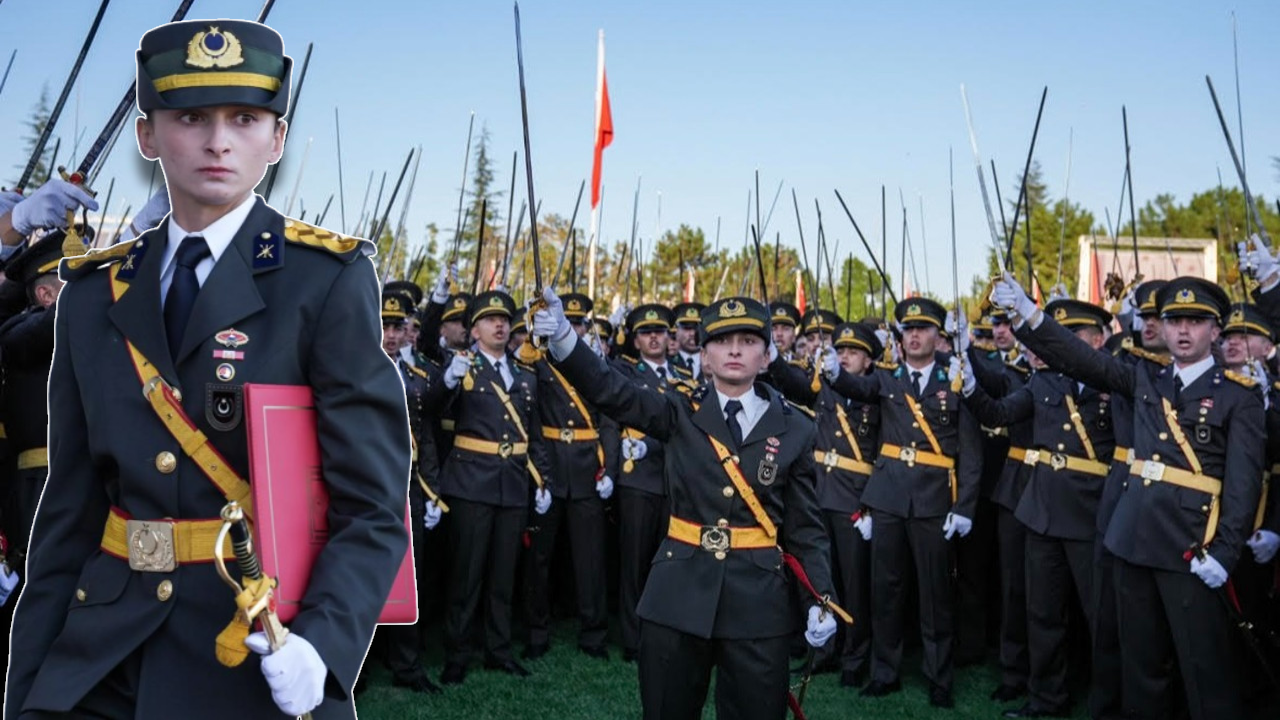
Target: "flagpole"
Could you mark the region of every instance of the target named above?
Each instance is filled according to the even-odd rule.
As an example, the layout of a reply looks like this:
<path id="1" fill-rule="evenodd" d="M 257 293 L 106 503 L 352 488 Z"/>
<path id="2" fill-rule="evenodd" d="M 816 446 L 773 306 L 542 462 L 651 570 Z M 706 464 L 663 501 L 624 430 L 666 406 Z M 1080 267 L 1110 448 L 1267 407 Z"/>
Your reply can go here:
<path id="1" fill-rule="evenodd" d="M 605 69 L 604 32 L 602 28 L 598 32 L 598 54 L 593 146 L 593 187 L 588 252 L 588 297 L 594 300 L 597 269 L 597 248 L 598 238 L 600 177 L 602 164 L 601 127 L 604 98 Z"/>

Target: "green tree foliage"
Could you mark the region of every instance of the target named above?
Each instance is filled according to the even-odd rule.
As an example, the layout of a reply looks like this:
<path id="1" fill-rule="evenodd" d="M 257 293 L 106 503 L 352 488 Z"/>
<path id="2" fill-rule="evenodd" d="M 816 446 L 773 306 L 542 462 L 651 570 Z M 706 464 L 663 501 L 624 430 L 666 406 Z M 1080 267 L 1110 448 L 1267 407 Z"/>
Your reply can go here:
<path id="1" fill-rule="evenodd" d="M 51 112 L 48 95 L 48 88 L 47 83 L 42 89 L 41 94 L 37 102 L 25 124 L 27 132 L 23 139 L 25 151 L 22 157 L 29 158 L 35 150 L 35 146 L 50 118 Z M 50 170 L 43 156 L 38 160 L 28 184 L 28 188 L 36 188 L 48 181 Z M 25 158 L 22 163 L 15 166 L 18 173 L 10 184 L 11 187 L 16 185 L 26 166 Z M 45 153 L 51 157 L 53 142 L 45 148 Z"/>
<path id="2" fill-rule="evenodd" d="M 1068 295 L 1075 295 L 1080 261 L 1078 238 L 1095 231 L 1095 218 L 1093 214 L 1067 199 L 1052 197 L 1038 162 L 1033 162 L 1028 175 L 1027 190 L 1012 247 L 1010 270 L 1021 283 L 1030 288 L 1030 274 L 1027 261 L 1027 247 L 1030 242 L 1031 265 L 1042 291 L 1046 296 L 1060 281 Z M 1019 177 L 1011 189 L 1002 193 L 1007 203 L 1006 220 L 1012 227 L 1014 208 L 1022 182 Z M 994 251 L 989 251 L 989 267 L 992 274 L 999 271 Z M 974 293 L 981 293 L 987 279 L 979 279 L 973 283 Z M 1061 267 L 1061 276 L 1059 280 L 1059 263 Z"/>

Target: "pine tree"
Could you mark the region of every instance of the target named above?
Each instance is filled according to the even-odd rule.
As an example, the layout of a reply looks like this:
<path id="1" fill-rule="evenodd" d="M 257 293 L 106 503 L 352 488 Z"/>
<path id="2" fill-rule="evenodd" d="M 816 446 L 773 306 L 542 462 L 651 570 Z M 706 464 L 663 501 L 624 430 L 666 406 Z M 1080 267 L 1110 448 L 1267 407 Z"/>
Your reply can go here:
<path id="1" fill-rule="evenodd" d="M 36 144 L 44 130 L 51 116 L 51 109 L 48 96 L 48 88 L 47 84 L 42 87 L 41 94 L 31 114 L 25 124 L 29 133 L 24 137 L 25 150 L 23 157 L 29 159 L 34 152 Z M 36 188 L 48 181 L 50 171 L 43 155 L 36 164 L 31 177 L 28 182 L 28 188 Z M 16 186 L 21 174 L 26 168 L 26 160 L 15 166 L 19 174 L 10 185 Z M 46 146 L 46 154 L 50 147 Z"/>

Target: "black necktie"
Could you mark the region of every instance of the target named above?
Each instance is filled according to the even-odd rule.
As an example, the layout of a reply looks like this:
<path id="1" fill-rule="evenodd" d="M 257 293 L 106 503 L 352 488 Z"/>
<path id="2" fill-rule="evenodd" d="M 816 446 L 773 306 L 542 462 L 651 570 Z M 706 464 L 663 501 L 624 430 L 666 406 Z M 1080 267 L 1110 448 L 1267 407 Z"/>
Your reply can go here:
<path id="1" fill-rule="evenodd" d="M 1183 389 L 1184 385 L 1180 375 L 1175 375 L 1173 380 L 1174 390 L 1174 397 L 1173 399 L 1175 407 L 1179 404 L 1180 394 Z"/>
<path id="2" fill-rule="evenodd" d="M 190 314 L 194 306 L 200 287 L 194 268 L 203 260 L 212 254 L 204 238 L 199 236 L 187 236 L 181 242 L 176 253 L 173 277 L 165 299 L 164 312 L 165 329 L 172 358 L 176 359 Z"/>
<path id="3" fill-rule="evenodd" d="M 664 366 L 659 366 L 655 368 L 655 371 L 659 377 L 660 380 L 666 380 L 666 371 Z"/>
<path id="4" fill-rule="evenodd" d="M 737 414 L 743 409 L 742 403 L 737 400 L 731 400 L 725 403 L 724 409 L 727 416 L 727 424 L 736 447 L 741 447 L 743 440 L 743 435 L 741 426 L 737 418 Z"/>
<path id="5" fill-rule="evenodd" d="M 495 371 L 499 374 L 505 389 L 509 389 L 510 386 L 505 376 L 502 371 L 503 365 L 503 360 L 499 360 L 495 362 L 494 367 Z"/>
<path id="6" fill-rule="evenodd" d="M 921 392 L 920 381 L 921 375 L 921 371 L 913 371 L 910 373 L 913 387 L 913 393 L 916 398 L 920 398 Z"/>

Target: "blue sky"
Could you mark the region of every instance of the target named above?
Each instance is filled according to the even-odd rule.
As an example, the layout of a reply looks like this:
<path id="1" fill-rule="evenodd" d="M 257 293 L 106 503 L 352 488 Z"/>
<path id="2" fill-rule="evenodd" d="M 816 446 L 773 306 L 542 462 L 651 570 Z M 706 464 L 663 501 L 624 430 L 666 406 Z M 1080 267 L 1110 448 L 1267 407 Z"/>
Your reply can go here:
<path id="1" fill-rule="evenodd" d="M 528 0 L 521 6 L 536 189 L 545 213 L 570 214 L 578 183 L 590 175 L 597 29 L 604 28 L 616 139 L 605 155 L 604 237 L 626 237 L 636 178 L 643 175 L 639 223 L 642 239 L 685 222 L 713 233 L 721 216 L 723 245 L 740 243 L 754 171 L 759 168 L 766 209 L 779 180 L 786 182 L 769 234 L 781 229 L 784 244 L 796 241 L 788 190 L 794 186 L 806 211 L 806 236 L 813 242 L 812 200 L 820 198 L 830 241 L 865 258 L 831 191 L 839 187 L 868 236 L 880 237 L 879 186 L 889 188 L 890 267 L 898 267 L 899 188 L 906 197 L 912 236 L 919 244 L 919 200 L 922 196 L 933 282 L 949 276 L 947 152 L 955 150 L 957 211 L 962 277 L 979 273 L 989 243 L 958 88 L 966 83 L 983 159 L 996 161 L 1007 200 L 1024 161 L 1041 89 L 1050 86 L 1036 154 L 1054 197 L 1063 191 L 1069 132 L 1075 132 L 1070 196 L 1100 216 L 1117 202 L 1124 165 L 1120 105 L 1128 107 L 1135 194 L 1139 205 L 1163 191 L 1184 200 L 1215 183 L 1218 167 L 1229 185 L 1236 178 L 1203 79 L 1210 73 L 1236 133 L 1231 11 L 1237 15 L 1247 163 L 1253 192 L 1274 199 L 1280 188 L 1270 157 L 1280 153 L 1280 99 L 1269 76 L 1280 63 L 1273 31 L 1280 17 L 1276 2 L 895 2 L 560 2 Z M 512 151 L 522 145 L 511 6 L 506 0 L 455 2 L 278 0 L 270 20 L 300 65 L 307 41 L 317 44 L 273 204 L 282 208 L 312 137 L 300 198 L 313 217 L 338 187 L 333 111 L 340 108 L 348 225 L 357 215 L 370 170 L 394 176 L 411 146 L 424 151 L 409 220 L 411 241 L 420 241 L 433 220 L 451 237 L 469 112 L 490 130 L 498 185 L 506 189 Z M 8 0 L 0 6 L 0 28 L 31 28 L 0 37 L 0 64 L 16 46 L 18 60 L 0 101 L 0 178 L 17 177 L 24 122 L 44 83 L 57 95 L 98 0 Z M 87 148 L 130 81 L 138 36 L 171 15 L 177 0 L 115 0 L 59 126 L 65 159 L 79 124 Z M 99 191 L 116 176 L 115 212 L 145 202 L 148 171 L 126 133 L 101 175 Z M 196 0 L 188 18 L 256 15 L 259 0 Z M 337 199 L 325 224 L 340 225 Z"/>

